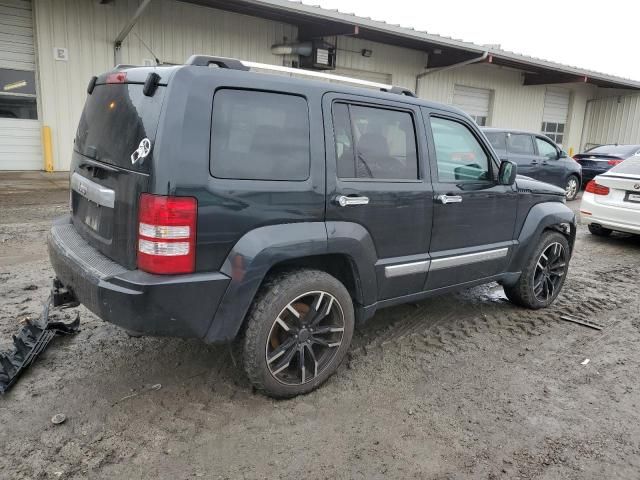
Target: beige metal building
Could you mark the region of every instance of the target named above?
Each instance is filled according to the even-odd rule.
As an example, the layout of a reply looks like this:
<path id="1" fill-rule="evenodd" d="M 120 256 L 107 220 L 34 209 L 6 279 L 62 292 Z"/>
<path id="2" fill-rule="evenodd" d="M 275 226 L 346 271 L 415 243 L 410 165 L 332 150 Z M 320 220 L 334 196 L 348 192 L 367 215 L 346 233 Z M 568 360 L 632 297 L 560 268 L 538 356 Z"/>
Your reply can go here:
<path id="1" fill-rule="evenodd" d="M 471 115 L 479 124 L 544 132 L 570 151 L 576 152 L 589 145 L 611 142 L 640 143 L 640 82 L 571 67 L 491 48 L 285 0 L 0 0 L 0 170 L 68 169 L 76 126 L 84 103 L 89 77 L 110 69 L 117 63 L 148 65 L 157 62 L 182 63 L 193 53 L 234 57 L 259 62 L 307 68 L 335 67 L 334 73 L 410 88 L 423 98 L 456 105 Z"/>

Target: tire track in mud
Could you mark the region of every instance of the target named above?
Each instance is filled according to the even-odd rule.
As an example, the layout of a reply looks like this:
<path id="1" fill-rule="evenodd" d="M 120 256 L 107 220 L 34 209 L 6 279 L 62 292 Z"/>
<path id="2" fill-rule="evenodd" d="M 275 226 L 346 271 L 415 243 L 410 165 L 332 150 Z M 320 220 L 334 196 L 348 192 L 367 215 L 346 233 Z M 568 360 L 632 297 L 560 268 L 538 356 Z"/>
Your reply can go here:
<path id="1" fill-rule="evenodd" d="M 495 285 L 488 294 L 481 294 L 483 286 L 465 292 L 429 299 L 417 304 L 411 304 L 380 311 L 376 317 L 359 329 L 354 339 L 351 355 L 358 356 L 377 349 L 398 348 L 404 350 L 408 347 L 423 353 L 437 354 L 441 350 L 452 352 L 459 349 L 483 348 L 472 339 L 478 333 L 490 333 L 502 338 L 519 338 L 542 335 L 559 322 L 565 323 L 560 317 L 567 314 L 581 320 L 590 320 L 604 325 L 601 315 L 618 309 L 626 304 L 629 284 L 640 283 L 640 265 L 625 265 L 591 272 L 580 272 L 569 276 L 560 296 L 550 307 L 540 310 L 529 310 L 512 305 L 502 293 L 501 287 Z"/>

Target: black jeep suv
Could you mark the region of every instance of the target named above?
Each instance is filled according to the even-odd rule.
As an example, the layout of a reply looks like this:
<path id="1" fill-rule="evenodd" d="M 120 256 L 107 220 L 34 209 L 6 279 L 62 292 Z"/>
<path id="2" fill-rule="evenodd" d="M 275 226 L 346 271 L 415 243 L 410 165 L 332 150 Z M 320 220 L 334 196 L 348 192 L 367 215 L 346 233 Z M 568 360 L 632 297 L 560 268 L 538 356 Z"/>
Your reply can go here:
<path id="1" fill-rule="evenodd" d="M 383 91 L 250 71 L 241 61 L 195 55 L 185 65 L 149 68 L 122 67 L 92 79 L 75 141 L 71 167 L 71 213 L 53 224 L 48 240 L 50 255 L 59 285 L 101 318 L 139 334 L 196 337 L 210 343 L 237 340 L 243 349 L 243 365 L 253 385 L 272 396 L 287 397 L 311 391 L 334 373 L 348 350 L 356 321 L 367 320 L 379 309 L 486 282 L 501 282 L 509 299 L 527 308 L 547 307 L 557 296 L 565 280 L 575 237 L 575 216 L 564 204 L 563 189 L 517 176 L 515 163 L 501 162 L 473 120 L 457 109 L 421 100 L 396 86 Z"/>

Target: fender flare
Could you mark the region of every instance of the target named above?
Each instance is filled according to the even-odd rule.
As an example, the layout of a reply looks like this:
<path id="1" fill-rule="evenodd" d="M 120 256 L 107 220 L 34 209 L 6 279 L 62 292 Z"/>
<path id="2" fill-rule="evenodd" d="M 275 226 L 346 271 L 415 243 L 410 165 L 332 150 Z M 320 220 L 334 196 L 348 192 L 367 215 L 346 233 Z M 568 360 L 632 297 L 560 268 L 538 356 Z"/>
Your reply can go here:
<path id="1" fill-rule="evenodd" d="M 266 275 L 272 267 L 285 261 L 330 254 L 342 254 L 349 258 L 356 282 L 356 302 L 368 301 L 377 295 L 377 289 L 375 273 L 375 251 L 371 237 L 363 227 L 349 222 L 302 222 L 297 223 L 270 225 L 251 230 L 241 237 L 226 258 L 220 271 L 231 279 L 218 307 L 204 340 L 208 343 L 229 341 L 236 337 L 252 302 Z"/>
<path id="2" fill-rule="evenodd" d="M 575 240 L 576 232 L 576 215 L 564 203 L 556 202 L 542 202 L 533 206 L 529 211 L 518 236 L 518 241 L 519 245 L 510 261 L 509 272 L 521 272 L 525 263 L 532 251 L 537 245 L 540 238 L 544 230 L 551 228 L 556 228 L 568 236 L 569 244 L 572 251 Z M 569 231 L 565 231 L 561 226 L 569 224 Z"/>

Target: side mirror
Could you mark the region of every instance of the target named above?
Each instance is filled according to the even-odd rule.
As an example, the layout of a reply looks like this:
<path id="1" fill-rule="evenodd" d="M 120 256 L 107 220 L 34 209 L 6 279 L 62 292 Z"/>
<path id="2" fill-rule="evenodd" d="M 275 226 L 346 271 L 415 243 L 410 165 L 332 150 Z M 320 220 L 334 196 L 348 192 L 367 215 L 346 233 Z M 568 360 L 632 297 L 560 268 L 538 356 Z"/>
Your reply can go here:
<path id="1" fill-rule="evenodd" d="M 498 175 L 498 181 L 500 185 L 514 185 L 517 173 L 517 164 L 511 161 L 507 160 L 503 160 L 501 163 Z"/>

